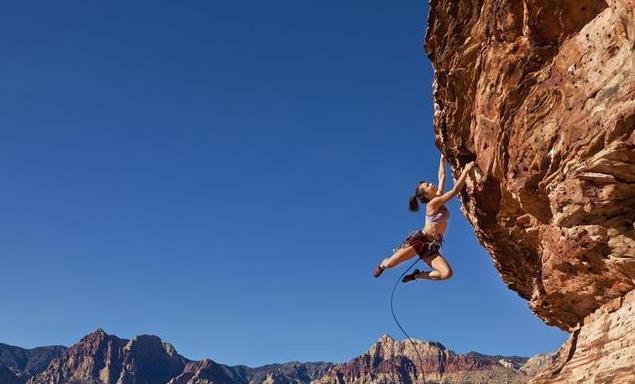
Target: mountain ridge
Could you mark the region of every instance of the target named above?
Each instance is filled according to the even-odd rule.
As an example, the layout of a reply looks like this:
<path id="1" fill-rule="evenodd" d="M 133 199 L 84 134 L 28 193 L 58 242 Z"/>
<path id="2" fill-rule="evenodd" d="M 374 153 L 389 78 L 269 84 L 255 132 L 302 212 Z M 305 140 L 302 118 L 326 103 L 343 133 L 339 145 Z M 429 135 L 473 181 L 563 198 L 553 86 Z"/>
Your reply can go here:
<path id="1" fill-rule="evenodd" d="M 97 329 L 68 348 L 60 346 L 35 348 L 31 350 L 0 344 L 0 384 L 326 384 L 335 383 L 340 384 L 383 383 L 399 375 L 401 382 L 412 382 L 420 376 L 423 368 L 430 383 L 437 379 L 447 383 L 492 383 L 496 382 L 523 383 L 530 377 L 531 372 L 523 371 L 525 364 L 531 361 L 534 366 L 540 366 L 540 360 L 516 356 L 492 356 L 474 352 L 459 355 L 441 343 L 432 341 L 413 340 L 422 357 L 422 363 L 415 357 L 416 353 L 408 340 L 397 340 L 384 333 L 367 351 L 348 361 L 340 363 L 295 361 L 269 364 L 258 367 L 249 367 L 245 365 L 226 365 L 208 358 L 200 360 L 191 360 L 179 354 L 171 344 L 154 335 L 141 335 L 126 339 L 108 334 L 102 329 Z M 38 356 L 38 364 L 31 364 L 28 371 L 23 360 L 10 356 Z M 466 378 L 486 376 L 488 381 L 476 380 L 470 381 Z"/>
<path id="2" fill-rule="evenodd" d="M 26 382 L 34 373 L 38 373 L 46 368 L 51 360 L 65 352 L 67 348 L 59 345 L 44 346 L 29 349 L 2 343 L 0 343 L 0 384 L 21 384 Z"/>

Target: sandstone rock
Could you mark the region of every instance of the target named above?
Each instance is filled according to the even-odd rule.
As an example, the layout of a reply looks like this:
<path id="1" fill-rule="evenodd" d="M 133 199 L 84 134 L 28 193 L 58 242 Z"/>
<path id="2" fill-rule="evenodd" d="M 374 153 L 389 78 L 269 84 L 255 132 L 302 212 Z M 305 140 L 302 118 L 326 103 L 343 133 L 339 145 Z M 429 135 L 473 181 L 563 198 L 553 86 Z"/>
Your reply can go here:
<path id="1" fill-rule="evenodd" d="M 607 383 L 635 383 L 635 290 L 627 294 L 617 309 L 614 303 L 609 303 L 585 318 L 583 325 L 580 329 L 574 331 L 559 353 L 556 360 L 541 374 L 530 382 L 536 384 Z"/>
<path id="2" fill-rule="evenodd" d="M 448 159 L 456 175 L 467 162 L 475 160 L 479 168 L 462 195 L 464 210 L 480 241 L 490 253 L 504 281 L 530 303 L 535 313 L 548 323 L 570 331 L 586 316 L 610 300 L 624 295 L 635 287 L 635 30 L 635 7 L 632 0 L 526 1 L 497 0 L 471 1 L 432 0 L 425 46 L 435 70 L 434 95 L 435 109 L 434 126 L 438 146 Z"/>
<path id="3" fill-rule="evenodd" d="M 455 175 L 471 160 L 479 165 L 461 195 L 463 210 L 506 284 L 529 302 L 531 309 L 547 323 L 575 333 L 564 348 L 573 355 L 558 359 L 563 364 L 546 382 L 622 382 L 633 365 L 633 343 L 626 333 L 634 321 L 632 310 L 624 312 L 625 297 L 635 286 L 635 3 L 631 0 L 581 0 L 577 1 L 533 0 L 431 0 L 425 48 L 436 72 L 433 88 L 435 142 L 448 159 Z M 608 324 L 619 325 L 619 330 L 599 332 Z M 600 333 L 619 338 L 615 341 L 599 338 Z M 602 318 L 589 317 L 592 313 L 605 313 Z M 599 367 L 607 370 L 600 374 L 591 370 Z M 618 315 L 606 315 L 612 307 Z M 611 353 L 599 353 L 605 348 L 611 348 Z"/>
<path id="4" fill-rule="evenodd" d="M 622 296 L 634 288 L 635 270 L 635 133 L 635 17 L 631 0 L 558 2 L 524 1 L 521 8 L 517 2 L 501 0 L 455 2 L 436 0 L 431 2 L 430 25 L 426 39 L 426 48 L 436 71 L 434 99 L 437 143 L 457 172 L 467 161 L 476 160 L 480 169 L 470 181 L 462 198 L 466 214 L 483 244 L 490 252 L 505 282 L 529 302 L 534 311 L 548 323 L 570 331 L 587 315 L 611 299 Z"/>

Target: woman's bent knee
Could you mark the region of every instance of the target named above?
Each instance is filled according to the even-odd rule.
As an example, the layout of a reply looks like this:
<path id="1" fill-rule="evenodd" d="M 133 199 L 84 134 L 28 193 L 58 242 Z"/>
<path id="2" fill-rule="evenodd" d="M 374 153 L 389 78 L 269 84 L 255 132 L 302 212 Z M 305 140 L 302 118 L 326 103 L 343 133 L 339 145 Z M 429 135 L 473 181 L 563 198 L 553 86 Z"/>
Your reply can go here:
<path id="1" fill-rule="evenodd" d="M 453 276 L 453 272 L 452 269 L 444 269 L 440 271 L 439 271 L 441 275 L 440 278 L 441 280 L 445 280 L 449 279 Z"/>

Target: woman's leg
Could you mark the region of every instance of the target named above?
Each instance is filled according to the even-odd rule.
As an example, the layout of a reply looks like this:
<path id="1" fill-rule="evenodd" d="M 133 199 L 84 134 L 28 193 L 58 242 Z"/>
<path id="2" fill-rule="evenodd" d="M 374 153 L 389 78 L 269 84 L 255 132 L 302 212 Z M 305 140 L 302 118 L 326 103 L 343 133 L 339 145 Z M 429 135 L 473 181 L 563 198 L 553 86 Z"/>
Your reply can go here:
<path id="1" fill-rule="evenodd" d="M 431 271 L 421 272 L 415 275 L 415 279 L 442 280 L 446 280 L 452 277 L 453 272 L 450 266 L 444 257 L 439 253 L 435 254 L 424 257 L 424 261 L 433 269 Z"/>
<path id="2" fill-rule="evenodd" d="M 399 264 L 412 258 L 417 255 L 415 249 L 411 246 L 408 246 L 401 248 L 394 253 L 391 257 L 386 258 L 382 261 L 380 265 L 384 268 L 391 268 Z"/>

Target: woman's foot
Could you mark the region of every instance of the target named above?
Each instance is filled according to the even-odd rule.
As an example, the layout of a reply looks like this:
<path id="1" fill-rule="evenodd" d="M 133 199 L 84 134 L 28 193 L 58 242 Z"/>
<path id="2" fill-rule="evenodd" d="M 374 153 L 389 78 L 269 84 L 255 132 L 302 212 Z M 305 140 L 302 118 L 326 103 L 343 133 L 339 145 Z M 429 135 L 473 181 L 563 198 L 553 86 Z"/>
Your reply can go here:
<path id="1" fill-rule="evenodd" d="M 414 271 L 407 275 L 402 278 L 402 282 L 405 283 L 415 280 L 416 280 L 416 275 L 417 275 L 422 272 L 416 268 Z"/>
<path id="2" fill-rule="evenodd" d="M 382 274 L 385 269 L 380 263 L 375 269 L 373 273 L 373 275 L 376 279 L 377 278 Z"/>

